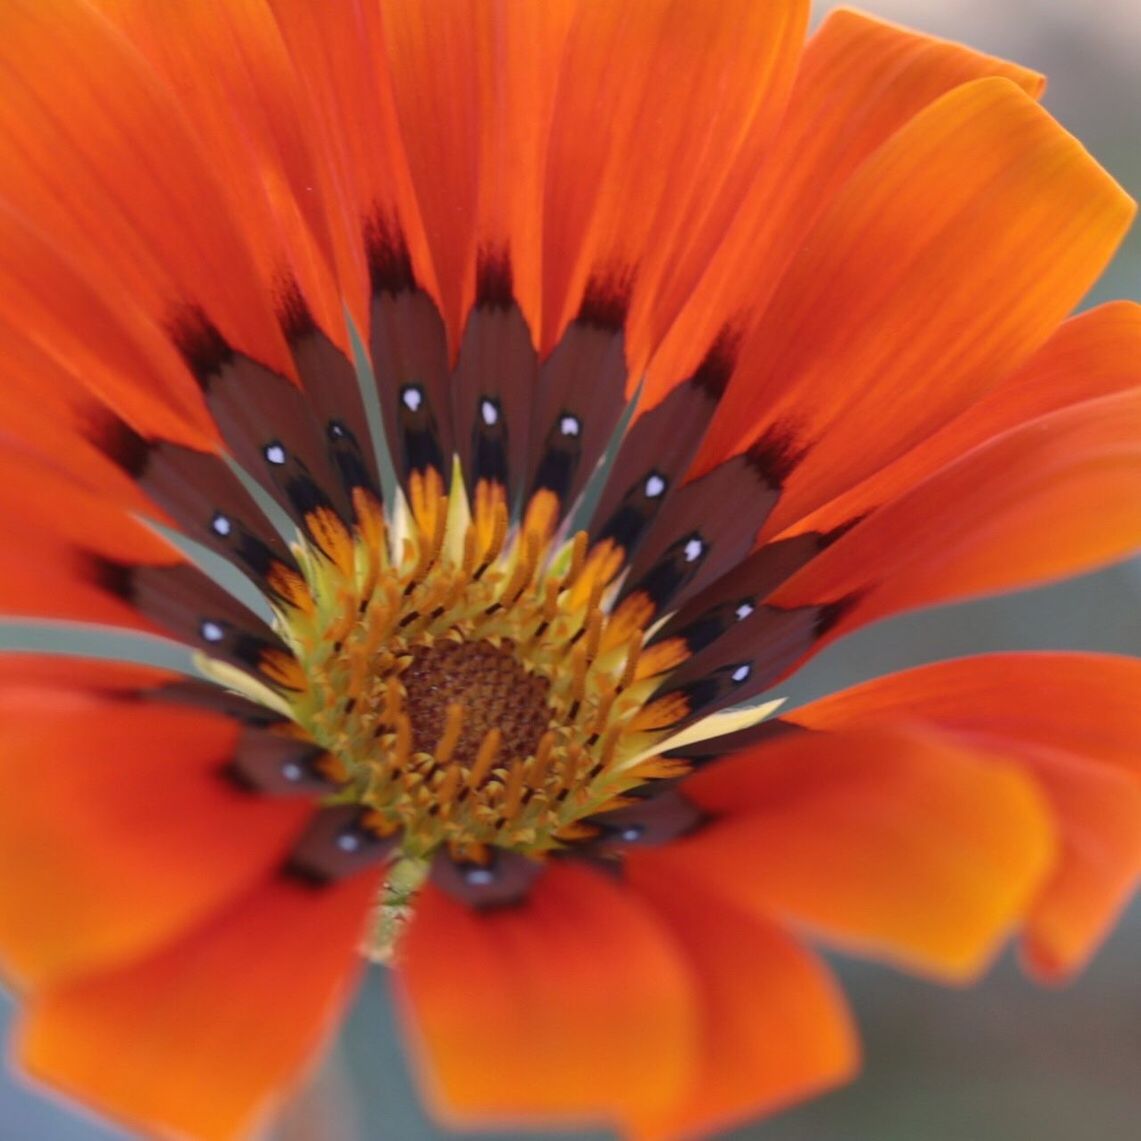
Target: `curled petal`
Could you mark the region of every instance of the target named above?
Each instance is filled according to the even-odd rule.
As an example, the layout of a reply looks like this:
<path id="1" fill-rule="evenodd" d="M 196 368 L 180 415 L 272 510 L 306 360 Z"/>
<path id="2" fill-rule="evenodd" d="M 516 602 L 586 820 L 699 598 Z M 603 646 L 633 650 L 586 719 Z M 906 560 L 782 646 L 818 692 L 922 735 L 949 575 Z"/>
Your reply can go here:
<path id="1" fill-rule="evenodd" d="M 977 744 L 1023 767 L 1040 785 L 1057 823 L 1060 844 L 1055 864 L 1027 916 L 1023 945 L 1029 965 L 1045 979 L 1063 978 L 1081 966 L 1098 945 L 1141 877 L 1141 764 L 1136 747 L 1141 735 L 1141 661 L 1107 655 L 1051 653 L 993 654 L 935 664 L 874 680 L 794 711 L 788 719 L 809 727 L 834 731 L 858 730 L 897 721 L 927 725 L 968 745 Z"/>
<path id="2" fill-rule="evenodd" d="M 842 947 L 884 957 L 946 980 L 969 981 L 987 965 L 1018 921 L 1051 866 L 1055 851 L 1049 811 L 1034 783 L 1011 764 L 924 732 L 883 729 L 859 732 L 792 734 L 708 767 L 686 782 L 687 796 L 721 819 L 657 857 L 677 862 L 714 890 L 757 910 L 797 922 Z"/>

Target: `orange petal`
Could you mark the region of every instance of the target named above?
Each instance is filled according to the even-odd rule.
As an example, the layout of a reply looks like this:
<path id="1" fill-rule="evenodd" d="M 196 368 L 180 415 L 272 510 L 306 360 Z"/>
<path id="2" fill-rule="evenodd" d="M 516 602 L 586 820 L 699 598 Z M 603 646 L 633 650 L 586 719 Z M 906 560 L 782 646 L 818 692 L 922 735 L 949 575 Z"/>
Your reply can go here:
<path id="1" fill-rule="evenodd" d="M 99 579 L 98 565 L 69 543 L 40 536 L 22 536 L 18 545 L 0 547 L 0 616 L 61 619 L 114 626 L 156 634 L 156 626 L 128 603 L 106 589 Z"/>
<path id="2" fill-rule="evenodd" d="M 1098 276 L 1122 237 L 1134 210 L 1130 200 L 1078 143 L 1007 79 L 984 79 L 959 87 L 920 113 L 878 150 L 847 183 L 799 250 L 762 321 L 742 344 L 738 369 L 703 446 L 697 465 L 704 471 L 726 454 L 759 440 L 781 456 L 798 457 L 764 533 L 773 534 L 916 444 L 987 391 L 1038 349 Z"/>
<path id="3" fill-rule="evenodd" d="M 601 278 L 603 291 L 620 292 L 626 274 L 634 278 L 629 340 L 631 387 L 640 379 L 648 354 L 688 294 L 745 193 L 787 103 L 809 8 L 802 0 L 727 0 L 714 6 L 692 0 L 651 0 L 633 5 L 581 4 L 569 32 L 551 124 L 546 170 L 541 351 L 549 350 L 565 323 L 576 314 L 591 278 Z"/>
<path id="4" fill-rule="evenodd" d="M 516 295 L 533 331 L 539 324 L 544 165 L 552 110 L 567 33 L 578 6 L 573 0 L 514 5 L 475 0 L 446 7 L 397 1 L 383 4 L 383 22 L 403 140 L 432 255 L 443 311 L 455 346 L 474 292 L 477 260 L 509 261 Z"/>
<path id="5" fill-rule="evenodd" d="M 0 197 L 63 248 L 88 281 L 121 304 L 124 297 L 145 308 L 154 324 L 165 324 L 182 304 L 196 304 L 208 312 L 227 339 L 264 362 L 287 370 L 291 367 L 273 310 L 276 239 L 263 196 L 227 196 L 224 172 L 214 168 L 219 155 L 205 151 L 175 92 L 164 87 L 123 35 L 93 7 L 60 0 L 14 0 L 4 6 L 0 38 Z"/>
<path id="6" fill-rule="evenodd" d="M 785 717 L 812 728 L 833 729 L 869 728 L 888 720 L 913 719 L 962 736 L 1009 744 L 1025 743 L 1068 751 L 1107 763 L 1141 779 L 1141 756 L 1136 745 L 1141 739 L 1141 661 L 1117 655 L 1062 652 L 1023 652 L 989 654 L 930 664 L 876 679 L 802 706 Z"/>
<path id="7" fill-rule="evenodd" d="M 1061 980 L 1083 967 L 1111 929 L 1141 880 L 1141 783 L 1130 775 L 1089 764 L 1087 759 L 1055 750 L 1023 748 L 1016 754 L 1039 783 L 1056 818 L 1060 845 L 1054 871 L 1042 888 L 1027 917 L 1023 935 L 1023 950 L 1028 966 L 1043 980 Z"/>
<path id="8" fill-rule="evenodd" d="M 88 437 L 99 424 L 103 409 L 97 399 L 85 390 L 71 368 L 9 324 L 0 319 L 0 367 L 5 383 L 0 388 L 0 447 L 22 451 L 67 473 L 106 497 L 138 511 L 147 503 L 129 476 L 106 457 Z"/>
<path id="9" fill-rule="evenodd" d="M 379 4 L 343 3 L 314 5 L 308 0 L 268 0 L 312 115 L 307 140 L 316 151 L 339 274 L 347 305 L 363 335 L 367 335 L 370 260 L 374 255 L 407 256 L 419 283 L 439 297 L 435 273 L 408 166 L 393 90 L 393 78 Z"/>
<path id="10" fill-rule="evenodd" d="M 235 5 L 155 4 L 145 0 L 98 0 L 99 8 L 125 34 L 176 97 L 227 198 L 229 209 L 243 219 L 243 234 L 255 247 L 256 259 L 273 272 L 294 277 L 318 323 L 345 348 L 343 300 L 330 271 L 336 260 L 329 221 L 327 169 L 316 156 L 317 126 L 268 3 L 260 0 Z M 203 57 L 209 53 L 210 83 L 201 82 Z"/>
<path id="11" fill-rule="evenodd" d="M 832 638 L 874 618 L 915 607 L 1040 583 L 1091 569 L 1127 555 L 1141 544 L 1141 390 L 1132 390 L 1063 409 L 1011 431 L 978 448 L 879 510 L 848 532 L 779 589 L 770 600 L 784 607 L 846 599 L 852 603 L 828 636 Z"/>
<path id="12" fill-rule="evenodd" d="M 38 537 L 70 543 L 85 550 L 126 561 L 169 563 L 185 561 L 175 548 L 133 517 L 122 504 L 96 493 L 40 460 L 0 448 L 0 527 L 10 543 L 35 542 Z"/>
<path id="13" fill-rule="evenodd" d="M 448 325 L 453 345 L 458 344 L 464 315 L 474 290 L 475 230 L 479 185 L 481 109 L 498 129 L 500 123 L 481 107 L 481 70 L 491 69 L 492 6 L 463 3 L 450 8 L 398 1 L 380 3 L 380 15 L 403 141 L 434 265 L 443 315 Z"/>
<path id="14" fill-rule="evenodd" d="M 47 231 L 38 231 L 2 203 L 7 190 L 0 176 L 0 284 L 7 303 L 8 316 L 18 338 L 26 340 L 141 431 L 207 450 L 218 447 L 218 435 L 197 389 L 166 328 L 156 322 L 156 314 L 120 284 L 100 278 L 97 268 L 77 265 L 73 250 Z M 161 302 L 164 321 L 175 312 L 174 305 Z"/>
<path id="15" fill-rule="evenodd" d="M 303 802 L 256 798 L 228 783 L 221 771 L 237 738 L 238 727 L 225 719 L 157 705 L 120 703 L 77 692 L 28 685 L 6 685 L 0 693 L 0 865 L 4 870 L 5 919 L 0 931 L 0 952 L 6 969 L 20 985 L 38 986 L 70 975 L 104 968 L 152 949 L 198 923 L 281 861 L 309 811 Z"/>
<path id="16" fill-rule="evenodd" d="M 281 878 L 261 884 L 216 919 L 167 949 L 116 971 L 81 979 L 36 996 L 25 1013 L 16 1044 L 17 1060 L 37 1077 L 131 1126 L 209 1141 L 232 1141 L 250 1135 L 277 1099 L 285 1095 L 327 1035 L 360 965 L 358 946 L 376 877 L 358 876 L 319 891 Z"/>
<path id="17" fill-rule="evenodd" d="M 1044 87 L 1043 77 L 1029 70 L 957 45 L 885 23 L 858 12 L 841 10 L 830 13 L 806 45 L 784 118 L 741 207 L 688 304 L 668 334 L 647 375 L 642 406 L 653 404 L 666 388 L 691 371 L 727 321 L 737 324 L 760 317 L 787 265 L 826 206 L 867 157 L 926 106 L 959 85 L 988 76 L 1005 76 L 1036 97 Z"/>
<path id="18" fill-rule="evenodd" d="M 71 477 L 18 453 L 0 451 L 0 527 L 9 540 L 0 548 L 0 614 L 95 622 L 154 632 L 157 628 L 103 582 L 104 560 L 125 564 L 172 565 L 186 562 L 183 556 L 168 542 L 130 515 L 120 504 L 77 483 Z"/>
<path id="19" fill-rule="evenodd" d="M 580 8 L 576 0 L 550 0 L 542 4 L 500 6 L 499 11 L 509 16 L 492 20 L 492 46 L 481 69 L 485 108 L 480 129 L 479 217 L 476 235 L 477 253 L 504 250 L 509 255 L 515 293 L 534 337 L 539 334 L 542 318 L 544 188 L 548 142 L 568 31 Z M 478 11 L 489 15 L 497 10 L 484 3 Z"/>
<path id="20" fill-rule="evenodd" d="M 1056 819 L 1061 843 L 1057 864 L 1028 917 L 1024 946 L 1033 968 L 1046 978 L 1058 977 L 1081 966 L 1099 943 L 1135 887 L 1141 866 L 1141 763 L 1136 746 L 1141 737 L 1141 662 L 1134 659 L 1092 654 L 1038 653 L 989 655 L 935 664 L 874 680 L 794 711 L 789 718 L 808 727 L 831 730 L 861 729 L 901 720 L 928 725 L 1024 765 L 1041 785 Z"/>
<path id="21" fill-rule="evenodd" d="M 0 652 L 0 692 L 15 689 L 30 688 L 34 689 L 59 688 L 61 693 L 71 690 L 83 695 L 84 691 L 103 691 L 148 689 L 179 680 L 182 675 L 165 669 L 131 663 L 27 652 Z"/>
<path id="22" fill-rule="evenodd" d="M 715 890 L 763 912 L 794 920 L 841 947 L 894 960 L 906 966 L 951 981 L 968 981 L 985 967 L 1019 919 L 1051 866 L 1054 849 L 1049 813 L 1033 782 L 1012 766 L 929 733 L 869 730 L 862 733 L 795 734 L 713 765 L 686 781 L 687 796 L 722 818 L 657 858 L 676 860 Z"/>
<path id="23" fill-rule="evenodd" d="M 397 964 L 405 1006 L 421 1048 L 422 1069 L 432 1100 L 445 1118 L 460 1122 L 540 1120 L 580 1123 L 613 1120 L 630 1112 L 655 1113 L 669 1105 L 690 1075 L 695 1012 L 691 978 L 669 935 L 631 895 L 609 879 L 579 867 L 558 865 L 550 867 L 525 904 L 478 913 L 429 887 L 420 897 Z"/>
<path id="24" fill-rule="evenodd" d="M 700 1017 L 697 1071 L 691 1084 L 679 1091 L 679 1100 L 666 1113 L 634 1118 L 626 1124 L 630 1136 L 642 1139 L 707 1136 L 740 1120 L 771 1111 L 851 1077 L 859 1058 L 855 1032 L 838 987 L 819 960 L 767 920 L 708 890 L 708 886 L 655 863 L 652 852 L 626 864 L 630 885 L 648 900 L 688 956 L 698 983 Z"/>
<path id="25" fill-rule="evenodd" d="M 976 403 L 896 461 L 796 524 L 795 530 L 831 530 L 892 499 L 985 441 L 1044 414 L 1107 394 L 1141 386 L 1141 305 L 1126 300 L 1104 305 L 1066 321 L 1029 360 Z"/>

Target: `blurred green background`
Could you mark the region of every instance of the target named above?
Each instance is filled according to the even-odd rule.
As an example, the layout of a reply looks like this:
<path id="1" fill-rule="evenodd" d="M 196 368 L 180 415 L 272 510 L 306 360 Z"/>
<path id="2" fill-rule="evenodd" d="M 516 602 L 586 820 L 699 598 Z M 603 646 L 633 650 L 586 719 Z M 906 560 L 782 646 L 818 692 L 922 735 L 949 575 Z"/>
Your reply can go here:
<path id="1" fill-rule="evenodd" d="M 1083 978 L 1062 991 L 1044 990 L 1026 981 L 1010 957 L 979 987 L 965 991 L 937 988 L 870 964 L 836 961 L 864 1035 L 866 1067 L 855 1085 L 728 1136 L 741 1141 L 1001 1141 L 1135 1141 L 1141 1131 L 1141 906 L 1135 907 Z M 871 0 L 865 10 L 1035 66 L 1050 77 L 1045 104 L 1136 197 L 1141 191 L 1141 4 L 1136 0 L 1103 0 L 1095 6 L 1063 0 Z M 1077 648 L 1141 654 L 1141 561 L 1080 580 L 1017 596 L 906 616 L 844 641 L 827 652 L 783 690 L 799 701 L 897 668 L 964 653 L 1013 648 Z M 443 1136 L 421 1113 L 400 1052 L 383 974 L 372 972 L 335 1056 L 296 1105 L 276 1141 L 424 1141 Z M 0 1080 L 0 1141 L 96 1141 L 121 1137 L 11 1078 Z M 1137 228 L 1088 303 L 1141 295 L 1141 228 Z M 58 637 L 58 633 L 0 626 L 0 647 L 34 648 Z M 104 635 L 85 641 L 88 652 L 108 647 Z M 816 20 L 832 6 L 817 6 Z"/>

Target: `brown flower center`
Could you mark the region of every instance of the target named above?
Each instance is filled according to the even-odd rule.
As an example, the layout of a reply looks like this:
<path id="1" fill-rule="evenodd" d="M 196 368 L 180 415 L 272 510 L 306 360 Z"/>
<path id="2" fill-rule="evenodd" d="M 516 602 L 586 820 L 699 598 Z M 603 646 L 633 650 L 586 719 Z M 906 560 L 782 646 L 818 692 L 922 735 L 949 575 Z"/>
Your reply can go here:
<path id="1" fill-rule="evenodd" d="M 434 753 L 449 731 L 449 706 L 463 706 L 459 737 L 451 753 L 450 762 L 471 769 L 485 735 L 494 728 L 500 730 L 503 754 L 510 757 L 526 757 L 536 752 L 541 737 L 551 723 L 552 711 L 547 702 L 550 680 L 525 669 L 515 656 L 513 643 L 506 641 L 498 646 L 486 640 L 460 642 L 441 639 L 428 646 L 418 645 L 411 648 L 411 661 L 399 676 L 405 691 L 404 706 L 411 723 L 414 752 Z"/>

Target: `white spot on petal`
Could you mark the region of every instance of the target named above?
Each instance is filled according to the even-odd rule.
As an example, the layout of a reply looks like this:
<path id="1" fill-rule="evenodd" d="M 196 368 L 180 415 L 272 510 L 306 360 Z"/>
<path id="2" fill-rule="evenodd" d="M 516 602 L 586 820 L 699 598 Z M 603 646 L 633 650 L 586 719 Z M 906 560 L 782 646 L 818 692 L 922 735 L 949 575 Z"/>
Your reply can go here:
<path id="1" fill-rule="evenodd" d="M 666 482 L 658 473 L 654 472 L 649 475 L 644 484 L 644 492 L 647 498 L 653 499 L 662 495 L 666 487 Z"/>
<path id="2" fill-rule="evenodd" d="M 693 563 L 702 556 L 705 550 L 705 545 L 700 537 L 694 536 L 686 542 L 683 550 L 684 558 L 687 563 Z"/>
<path id="3" fill-rule="evenodd" d="M 559 425 L 559 430 L 562 435 L 566 437 L 577 437 L 581 430 L 581 423 L 577 417 L 570 415 L 565 415 L 560 418 Z"/>
<path id="4" fill-rule="evenodd" d="M 734 682 L 739 684 L 747 680 L 751 672 L 751 667 L 748 663 L 737 666 L 732 672 L 731 677 Z"/>
<path id="5" fill-rule="evenodd" d="M 619 838 L 624 842 L 631 843 L 640 840 L 644 834 L 644 828 L 640 825 L 631 825 L 622 829 L 619 834 Z"/>
<path id="6" fill-rule="evenodd" d="M 755 612 L 755 606 L 751 603 L 746 601 L 739 604 L 735 610 L 735 615 L 738 620 L 743 620 Z"/>
<path id="7" fill-rule="evenodd" d="M 480 411 L 482 420 L 485 425 L 490 427 L 496 424 L 499 420 L 499 410 L 495 403 L 489 399 L 483 399 L 480 403 Z"/>
<path id="8" fill-rule="evenodd" d="M 356 852 L 361 846 L 361 839 L 356 833 L 350 832 L 344 832 L 337 836 L 336 840 L 336 844 L 339 849 L 344 852 Z"/>
<path id="9" fill-rule="evenodd" d="M 220 512 L 216 512 L 213 517 L 210 525 L 215 534 L 224 537 L 230 535 L 232 528 L 232 524 L 229 518 Z"/>
<path id="10" fill-rule="evenodd" d="M 494 882 L 495 878 L 494 872 L 489 868 L 476 866 L 464 869 L 463 873 L 463 877 L 466 883 L 472 886 L 489 886 Z"/>
<path id="11" fill-rule="evenodd" d="M 272 464 L 278 466 L 284 465 L 286 461 L 286 452 L 283 446 L 279 443 L 275 441 L 266 445 L 264 449 L 264 454 L 267 461 Z"/>
<path id="12" fill-rule="evenodd" d="M 416 387 L 406 387 L 402 393 L 402 402 L 407 409 L 413 412 L 417 411 L 423 404 L 423 394 L 422 390 Z"/>
<path id="13" fill-rule="evenodd" d="M 207 642 L 216 643 L 221 642 L 225 636 L 225 632 L 222 626 L 216 622 L 210 620 L 206 620 L 201 623 L 200 631 L 202 636 Z"/>
<path id="14" fill-rule="evenodd" d="M 302 767 L 295 762 L 290 761 L 284 764 L 281 769 L 282 775 L 285 779 L 291 782 L 296 782 L 302 779 L 303 773 Z"/>

